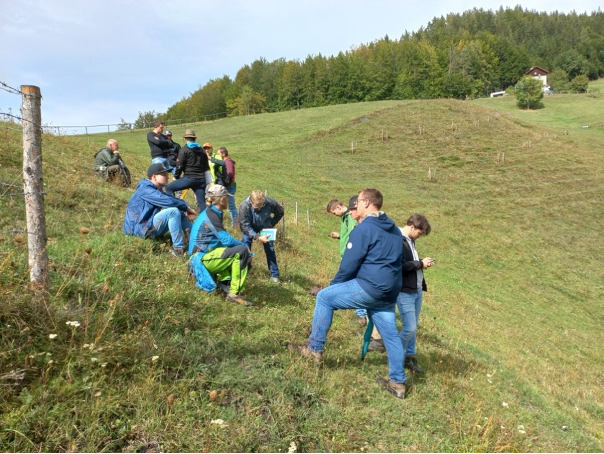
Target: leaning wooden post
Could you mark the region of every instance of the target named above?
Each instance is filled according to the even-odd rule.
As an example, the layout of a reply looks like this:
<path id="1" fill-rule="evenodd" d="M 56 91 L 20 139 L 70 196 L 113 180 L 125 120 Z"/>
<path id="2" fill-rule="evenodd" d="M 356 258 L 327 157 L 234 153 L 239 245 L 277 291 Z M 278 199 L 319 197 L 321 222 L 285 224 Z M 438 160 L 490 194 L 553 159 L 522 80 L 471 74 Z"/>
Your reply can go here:
<path id="1" fill-rule="evenodd" d="M 47 244 L 43 190 L 42 156 L 41 151 L 41 95 L 39 87 L 33 86 L 21 86 L 22 96 L 23 154 L 23 175 L 26 215 L 28 239 L 28 250 L 30 274 L 30 281 L 44 290 L 48 291 L 48 257 L 46 248 Z"/>

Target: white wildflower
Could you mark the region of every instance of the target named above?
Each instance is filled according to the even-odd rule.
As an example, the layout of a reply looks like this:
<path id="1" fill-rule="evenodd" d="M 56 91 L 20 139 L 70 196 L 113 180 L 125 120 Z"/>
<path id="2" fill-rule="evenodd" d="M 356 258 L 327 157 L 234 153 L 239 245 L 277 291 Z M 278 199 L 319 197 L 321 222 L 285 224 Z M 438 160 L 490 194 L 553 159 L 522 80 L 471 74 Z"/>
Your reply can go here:
<path id="1" fill-rule="evenodd" d="M 98 358 L 94 357 L 92 357 L 91 360 L 91 362 L 97 362 L 98 360 Z"/>
<path id="2" fill-rule="evenodd" d="M 526 434 L 526 431 L 524 430 L 519 430 L 518 432 L 521 434 Z"/>
<path id="3" fill-rule="evenodd" d="M 51 339 L 51 340 L 56 338 L 58 335 L 56 334 L 49 334 L 49 339 Z"/>
<path id="4" fill-rule="evenodd" d="M 154 362 L 157 361 L 159 358 L 159 356 L 154 356 L 150 359 Z"/>
<path id="5" fill-rule="evenodd" d="M 518 427 L 517 428 L 521 430 L 524 430 L 525 429 L 523 425 L 518 425 Z"/>
<path id="6" fill-rule="evenodd" d="M 220 419 L 215 419 L 217 420 L 211 420 L 210 424 L 215 424 L 222 428 L 224 428 L 228 427 L 228 423 L 227 425 L 224 420 Z"/>
<path id="7" fill-rule="evenodd" d="M 508 403 L 504 402 L 502 402 L 502 406 L 507 408 L 508 407 L 509 407 Z"/>
<path id="8" fill-rule="evenodd" d="M 288 451 L 288 453 L 296 453 L 297 451 L 297 447 L 296 443 L 292 441 L 290 444 Z"/>
<path id="9" fill-rule="evenodd" d="M 80 322 L 76 321 L 67 321 L 66 324 L 75 328 L 79 327 L 80 325 L 81 327 Z"/>

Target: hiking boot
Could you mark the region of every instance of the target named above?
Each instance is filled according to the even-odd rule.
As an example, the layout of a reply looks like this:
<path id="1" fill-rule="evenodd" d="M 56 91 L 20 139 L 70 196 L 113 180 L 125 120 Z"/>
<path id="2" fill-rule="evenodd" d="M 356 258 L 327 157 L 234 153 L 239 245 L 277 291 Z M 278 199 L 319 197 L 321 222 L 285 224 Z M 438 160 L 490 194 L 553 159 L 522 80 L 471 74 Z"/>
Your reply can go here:
<path id="1" fill-rule="evenodd" d="M 404 367 L 410 370 L 411 372 L 419 374 L 424 374 L 424 370 L 417 364 L 417 361 L 415 357 L 411 356 L 405 358 Z"/>
<path id="2" fill-rule="evenodd" d="M 317 365 L 321 364 L 323 360 L 323 356 L 322 352 L 316 352 L 311 350 L 307 347 L 292 343 L 287 343 L 287 347 L 290 352 L 299 354 L 304 357 L 313 360 Z"/>
<path id="3" fill-rule="evenodd" d="M 357 320 L 360 325 L 362 326 L 366 326 L 367 324 L 367 317 L 365 316 L 357 316 Z"/>
<path id="4" fill-rule="evenodd" d="M 217 282 L 217 287 L 221 290 L 228 295 L 230 292 L 230 282 L 228 281 L 221 281 Z"/>
<path id="5" fill-rule="evenodd" d="M 275 284 L 280 285 L 281 283 L 280 279 L 277 277 L 271 277 L 270 280 L 271 283 Z"/>
<path id="6" fill-rule="evenodd" d="M 372 338 L 370 342 L 368 347 L 368 351 L 377 351 L 382 352 L 386 350 L 382 339 L 374 339 Z"/>
<path id="7" fill-rule="evenodd" d="M 245 299 L 239 295 L 230 293 L 229 292 L 226 298 L 226 301 L 235 303 L 240 305 L 247 306 L 253 306 L 254 304 L 253 302 Z"/>
<path id="8" fill-rule="evenodd" d="M 173 248 L 171 251 L 171 254 L 175 257 L 179 258 L 183 258 L 185 256 L 184 249 L 177 249 Z"/>
<path id="9" fill-rule="evenodd" d="M 376 380 L 379 385 L 384 389 L 391 393 L 396 397 L 400 399 L 405 399 L 406 395 L 407 388 L 405 383 L 396 383 L 391 380 L 379 376 Z"/>

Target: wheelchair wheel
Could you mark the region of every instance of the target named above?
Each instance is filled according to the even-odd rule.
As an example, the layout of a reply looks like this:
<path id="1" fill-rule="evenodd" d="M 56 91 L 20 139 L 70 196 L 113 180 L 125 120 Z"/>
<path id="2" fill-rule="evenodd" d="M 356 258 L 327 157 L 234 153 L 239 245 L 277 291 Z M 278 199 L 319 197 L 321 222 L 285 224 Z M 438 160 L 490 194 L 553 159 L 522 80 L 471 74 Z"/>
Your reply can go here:
<path id="1" fill-rule="evenodd" d="M 122 172 L 122 186 L 125 187 L 130 187 L 131 185 L 131 176 L 130 172 L 128 168 L 124 166 L 124 167 L 121 168 Z"/>

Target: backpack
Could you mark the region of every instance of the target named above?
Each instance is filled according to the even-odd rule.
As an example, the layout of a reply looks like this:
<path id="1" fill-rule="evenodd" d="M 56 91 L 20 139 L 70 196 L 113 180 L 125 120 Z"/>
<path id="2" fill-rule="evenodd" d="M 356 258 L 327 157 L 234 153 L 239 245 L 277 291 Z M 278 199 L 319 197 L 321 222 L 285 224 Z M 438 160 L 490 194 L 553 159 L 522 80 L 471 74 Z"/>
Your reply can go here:
<path id="1" fill-rule="evenodd" d="M 231 180 L 226 170 L 226 166 L 216 166 L 215 175 L 216 173 L 216 180 L 218 184 L 222 184 L 225 188 L 226 187 L 230 186 L 231 182 Z"/>

